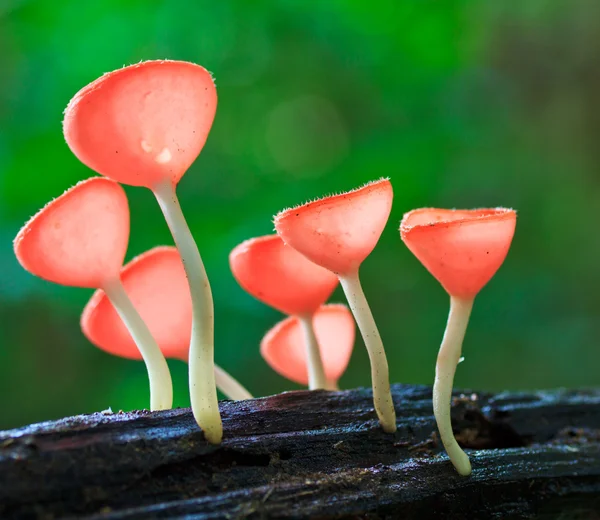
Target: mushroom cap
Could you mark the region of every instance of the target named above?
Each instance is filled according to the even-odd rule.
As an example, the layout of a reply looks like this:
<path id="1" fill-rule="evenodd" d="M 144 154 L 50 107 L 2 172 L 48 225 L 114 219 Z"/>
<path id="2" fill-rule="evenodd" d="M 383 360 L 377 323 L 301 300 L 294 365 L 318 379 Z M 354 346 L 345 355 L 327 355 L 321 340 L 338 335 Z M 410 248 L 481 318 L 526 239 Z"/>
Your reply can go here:
<path id="1" fill-rule="evenodd" d="M 229 259 L 232 272 L 237 281 L 246 291 L 257 299 L 288 315 L 298 315 L 311 314 L 328 299 L 338 283 L 338 278 L 331 272 L 315 264 L 283 242 L 279 235 L 269 235 L 247 240 L 235 247 L 230 254 Z"/>
<path id="2" fill-rule="evenodd" d="M 66 107 L 63 127 L 64 135 L 68 145 L 81 162 L 101 174 L 125 184 L 151 187 L 169 180 L 175 185 L 199 154 L 205 143 L 215 115 L 217 100 L 215 85 L 210 73 L 201 66 L 189 62 L 164 60 L 160 61 L 146 61 L 105 74 L 79 91 Z"/>
<path id="3" fill-rule="evenodd" d="M 313 317 L 313 325 L 316 337 L 318 341 L 326 378 L 330 381 L 337 381 L 345 371 L 350 359 L 355 339 L 355 326 L 352 314 L 344 304 L 330 304 L 321 306 L 315 313 Z M 308 385 L 308 374 L 305 339 L 300 319 L 294 315 L 280 322 L 267 332 L 262 341 L 260 349 L 262 357 L 275 371 L 286 378 L 302 385 Z"/>
<path id="4" fill-rule="evenodd" d="M 493 276 L 502 264 L 509 250 L 516 226 L 516 213 L 513 209 L 500 208 L 465 210 L 454 210 L 431 208 L 421 208 L 405 214 L 400 226 L 401 238 L 409 249 L 452 296 L 468 299 L 474 298 Z"/>
<path id="5" fill-rule="evenodd" d="M 146 324 L 166 358 L 175 358 L 187 361 L 191 334 L 192 316 L 192 307 L 189 287 L 180 255 L 175 247 L 159 246 L 141 254 L 122 268 L 121 277 L 124 288 L 132 303 Z M 81 319 L 81 328 L 88 340 L 99 348 L 111 354 L 130 359 L 143 359 L 133 339 L 104 291 L 97 290 L 84 309 Z"/>
<path id="6" fill-rule="evenodd" d="M 386 224 L 391 210 L 393 195 L 392 187 L 388 178 L 369 183 L 358 189 L 337 195 L 323 198 L 300 206 L 282 211 L 274 219 L 276 231 L 286 243 L 315 263 L 339 275 L 349 274 L 356 270 L 374 248 Z"/>
<path id="7" fill-rule="evenodd" d="M 95 177 L 80 182 L 46 205 L 23 226 L 14 240 L 14 251 L 19 262 L 26 270 L 39 277 L 58 284 L 89 288 L 97 288 L 103 286 L 105 282 L 118 277 L 127 249 L 130 226 L 130 217 L 127 197 L 122 187 L 112 180 Z"/>

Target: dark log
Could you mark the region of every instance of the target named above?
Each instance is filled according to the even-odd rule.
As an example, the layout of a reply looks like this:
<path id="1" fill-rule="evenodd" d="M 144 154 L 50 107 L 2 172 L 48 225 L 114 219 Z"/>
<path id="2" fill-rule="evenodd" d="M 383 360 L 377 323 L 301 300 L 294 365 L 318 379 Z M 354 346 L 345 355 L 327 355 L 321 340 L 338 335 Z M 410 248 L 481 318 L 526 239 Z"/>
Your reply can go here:
<path id="1" fill-rule="evenodd" d="M 0 432 L 0 518 L 54 518 L 137 519 L 160 518 L 400 518 L 404 519 L 549 518 L 600 518 L 600 390 L 492 394 L 468 392 L 454 399 L 453 416 L 457 437 L 468 450 L 474 466 L 471 477 L 457 476 L 436 438 L 429 387 L 396 385 L 393 389 L 398 419 L 397 434 L 386 434 L 378 427 L 369 391 L 363 389 L 340 392 L 293 392 L 249 401 L 221 403 L 226 438 L 220 446 L 208 445 L 187 408 L 163 412 L 97 413 Z"/>

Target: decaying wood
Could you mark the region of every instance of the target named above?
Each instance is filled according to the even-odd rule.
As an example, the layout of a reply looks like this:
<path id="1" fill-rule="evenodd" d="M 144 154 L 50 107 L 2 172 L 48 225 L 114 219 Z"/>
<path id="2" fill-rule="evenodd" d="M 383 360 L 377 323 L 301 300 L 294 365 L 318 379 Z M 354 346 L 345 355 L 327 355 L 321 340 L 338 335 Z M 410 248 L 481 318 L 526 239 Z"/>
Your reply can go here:
<path id="1" fill-rule="evenodd" d="M 293 392 L 242 402 L 221 402 L 226 437 L 220 447 L 206 444 L 188 409 L 163 412 L 97 413 L 0 432 L 0 518 L 32 518 L 49 519 L 63 517 L 108 519 L 187 518 L 419 518 L 527 518 L 537 515 L 546 518 L 600 518 L 600 390 L 491 394 L 468 392 L 455 398 L 453 416 L 458 440 L 469 449 L 474 474 L 467 478 L 457 476 L 436 439 L 429 387 L 396 385 L 393 389 L 398 419 L 398 433 L 385 435 L 377 425 L 369 391 L 363 389 L 341 392 Z"/>

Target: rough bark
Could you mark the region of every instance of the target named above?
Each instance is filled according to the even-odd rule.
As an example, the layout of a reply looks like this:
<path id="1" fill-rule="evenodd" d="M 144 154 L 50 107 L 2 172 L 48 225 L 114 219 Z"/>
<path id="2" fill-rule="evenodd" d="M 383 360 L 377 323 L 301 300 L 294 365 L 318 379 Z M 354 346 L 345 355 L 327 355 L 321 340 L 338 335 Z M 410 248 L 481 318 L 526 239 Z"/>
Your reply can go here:
<path id="1" fill-rule="evenodd" d="M 97 413 L 0 432 L 0 518 L 53 518 L 66 517 L 107 519 L 188 518 L 419 518 L 557 518 L 564 513 L 569 518 L 600 518 L 600 390 L 492 394 L 468 392 L 455 398 L 453 413 L 456 434 L 473 461 L 473 476 L 458 477 L 437 442 L 429 387 L 395 385 L 393 390 L 398 420 L 397 434 L 384 434 L 377 425 L 369 391 L 361 389 L 342 392 L 293 392 L 242 402 L 221 402 L 226 437 L 220 447 L 207 444 L 187 408 L 163 412 Z"/>

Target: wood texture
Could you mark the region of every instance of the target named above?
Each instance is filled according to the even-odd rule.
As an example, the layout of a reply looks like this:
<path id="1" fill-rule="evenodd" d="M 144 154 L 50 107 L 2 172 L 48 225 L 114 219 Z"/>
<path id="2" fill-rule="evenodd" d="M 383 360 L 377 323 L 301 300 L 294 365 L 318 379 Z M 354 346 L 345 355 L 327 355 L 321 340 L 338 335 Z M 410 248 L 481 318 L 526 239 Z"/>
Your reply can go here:
<path id="1" fill-rule="evenodd" d="M 469 449 L 474 471 L 468 479 L 457 475 L 437 442 L 429 387 L 394 385 L 393 390 L 398 420 L 397 434 L 385 434 L 378 428 L 369 391 L 362 389 L 340 392 L 292 392 L 249 401 L 221 403 L 225 432 L 222 446 L 206 444 L 188 409 L 79 416 L 0 433 L 0 519 L 65 517 L 105 519 L 190 518 L 430 518 L 600 518 L 600 390 L 489 394 L 473 392 L 457 393 L 453 408 L 455 430 L 462 445 Z"/>

